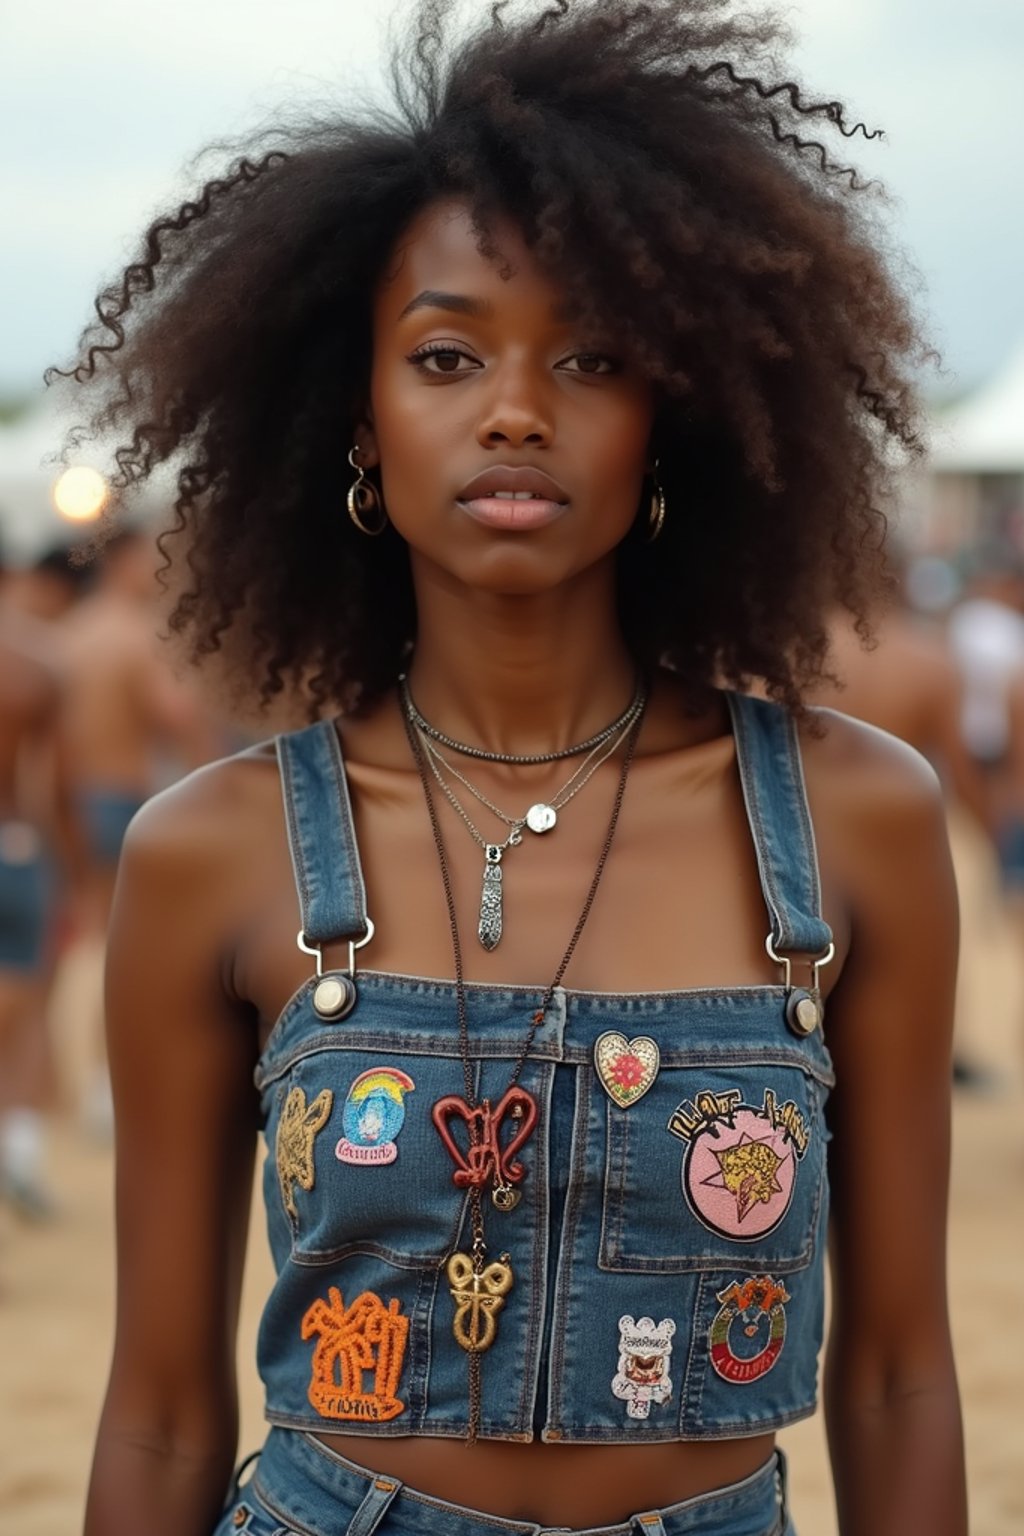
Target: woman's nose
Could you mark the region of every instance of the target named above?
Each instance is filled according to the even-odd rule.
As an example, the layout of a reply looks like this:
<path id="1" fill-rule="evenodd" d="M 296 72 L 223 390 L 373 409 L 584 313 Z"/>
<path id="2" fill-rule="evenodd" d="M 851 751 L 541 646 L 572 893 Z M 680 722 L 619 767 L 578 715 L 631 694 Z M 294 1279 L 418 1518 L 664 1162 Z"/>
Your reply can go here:
<path id="1" fill-rule="evenodd" d="M 539 447 L 549 446 L 554 434 L 553 413 L 542 382 L 524 368 L 508 368 L 496 373 L 491 390 L 477 422 L 477 438 L 482 445 L 492 447 L 504 444 L 514 447 L 528 446 Z"/>

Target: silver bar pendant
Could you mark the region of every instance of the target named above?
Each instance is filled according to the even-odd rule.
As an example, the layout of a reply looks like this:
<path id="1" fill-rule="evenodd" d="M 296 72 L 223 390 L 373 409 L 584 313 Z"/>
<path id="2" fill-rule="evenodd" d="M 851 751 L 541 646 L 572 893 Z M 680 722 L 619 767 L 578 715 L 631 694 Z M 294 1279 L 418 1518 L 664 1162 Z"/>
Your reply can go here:
<path id="1" fill-rule="evenodd" d="M 499 942 L 502 934 L 503 910 L 503 895 L 501 862 L 503 850 L 499 845 L 486 845 L 478 930 L 478 937 L 484 948 L 489 951 L 493 950 Z"/>

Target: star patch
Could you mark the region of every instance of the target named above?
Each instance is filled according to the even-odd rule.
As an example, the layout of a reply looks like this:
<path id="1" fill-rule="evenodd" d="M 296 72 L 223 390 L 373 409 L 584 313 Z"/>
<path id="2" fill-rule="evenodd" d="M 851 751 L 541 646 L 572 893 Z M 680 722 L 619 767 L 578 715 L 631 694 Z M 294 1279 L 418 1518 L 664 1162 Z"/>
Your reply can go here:
<path id="1" fill-rule="evenodd" d="M 799 1163 L 809 1146 L 810 1132 L 804 1112 L 790 1099 L 780 1103 L 773 1090 L 766 1088 L 760 1108 L 743 1102 L 739 1089 L 720 1092 L 704 1090 L 681 1103 L 671 1117 L 667 1129 L 687 1144 L 681 1171 L 682 1187 L 688 1203 L 701 1224 L 720 1236 L 750 1242 L 775 1229 L 783 1220 L 792 1201 Z"/>

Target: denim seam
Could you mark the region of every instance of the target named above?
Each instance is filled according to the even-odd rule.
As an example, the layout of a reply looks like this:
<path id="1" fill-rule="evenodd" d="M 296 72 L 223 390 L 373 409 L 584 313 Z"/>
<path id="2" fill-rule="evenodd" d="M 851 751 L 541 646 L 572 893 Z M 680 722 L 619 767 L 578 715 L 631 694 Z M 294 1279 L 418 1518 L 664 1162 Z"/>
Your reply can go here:
<path id="1" fill-rule="evenodd" d="M 249 1485 L 253 1491 L 253 1495 L 264 1507 L 266 1513 L 282 1523 L 285 1531 L 297 1533 L 297 1536 L 318 1536 L 317 1532 L 281 1509 L 267 1492 L 257 1472 Z"/>
<path id="2" fill-rule="evenodd" d="M 802 856 L 798 866 L 805 876 L 805 889 L 802 893 L 811 917 L 822 921 L 820 882 L 816 845 L 808 801 L 799 738 L 795 722 L 790 717 L 788 721 L 787 742 L 789 762 L 789 777 L 796 816 L 799 824 L 802 846 L 800 851 Z"/>
<path id="3" fill-rule="evenodd" d="M 361 1034 L 324 1031 L 299 1042 L 261 1072 L 257 1086 L 264 1088 L 292 1069 L 300 1061 L 325 1051 L 372 1052 L 458 1060 L 457 1042 L 453 1035 L 411 1036 L 384 1031 Z M 690 1051 L 663 1051 L 660 1070 L 756 1066 L 792 1066 L 827 1087 L 835 1085 L 831 1066 L 818 1065 L 808 1050 L 796 1046 L 708 1047 Z M 542 1044 L 533 1048 L 526 1060 L 586 1067 L 593 1056 L 592 1044 L 563 1047 L 561 1056 Z M 514 1060 L 516 1043 L 512 1038 L 475 1042 L 470 1057 L 476 1061 Z"/>
<path id="4" fill-rule="evenodd" d="M 305 864 L 305 857 L 295 801 L 295 782 L 289 737 L 279 735 L 276 740 L 276 746 L 290 853 L 300 910 L 300 928 L 305 933 L 311 910 L 310 895 Z"/>
<path id="5" fill-rule="evenodd" d="M 754 749 L 745 710 L 751 706 L 732 693 L 727 695 L 732 720 L 738 771 L 761 882 L 763 896 L 772 928 L 778 942 L 785 944 L 787 932 L 767 838 L 765 820 L 761 808 L 759 787 L 753 761 Z"/>
<path id="6" fill-rule="evenodd" d="M 336 806 L 341 834 L 347 856 L 345 872 L 349 889 L 346 895 L 351 898 L 345 904 L 351 909 L 353 917 L 362 919 L 362 933 L 366 934 L 367 908 L 365 882 L 362 871 L 355 834 L 351 802 L 341 748 L 340 737 L 334 721 L 324 721 L 323 725 L 331 762 L 337 794 Z"/>
<path id="7" fill-rule="evenodd" d="M 416 1254 L 365 1240 L 355 1240 L 330 1249 L 315 1249 L 294 1245 L 290 1258 L 300 1268 L 316 1269 L 342 1262 L 346 1258 L 359 1254 L 379 1259 L 400 1269 L 412 1270 L 440 1268 L 452 1251 L 450 1244 L 438 1251 L 425 1254 Z"/>
<path id="8" fill-rule="evenodd" d="M 522 1386 L 517 1422 L 533 1431 L 534 1406 L 536 1402 L 540 1347 L 546 1307 L 548 1252 L 550 1217 L 550 1177 L 538 1178 L 539 1195 L 536 1203 L 535 1228 L 532 1241 L 531 1288 L 532 1305 L 528 1309 L 524 1352 L 527 1363 L 534 1361 L 534 1370 L 524 1369 L 521 1373 Z M 544 1129 L 537 1148 L 537 1165 L 545 1169 L 550 1160 L 550 1114 L 544 1119 Z M 545 1075 L 548 1079 L 547 1102 L 551 1104 L 555 1066 L 548 1065 Z M 539 1101 L 542 1096 L 539 1092 L 535 1096 Z"/>
<path id="9" fill-rule="evenodd" d="M 708 1283 L 707 1274 L 702 1272 L 698 1281 L 690 1330 L 690 1336 L 686 1370 L 686 1414 L 690 1423 L 699 1423 L 702 1409 L 705 1370 L 702 1366 L 698 1372 L 694 1367 L 695 1357 L 699 1346 L 696 1330 L 696 1319 L 703 1314 L 705 1296 Z M 680 1403 L 680 1428 L 684 1428 L 683 1404 Z"/>
<path id="10" fill-rule="evenodd" d="M 563 1223 L 559 1264 L 563 1271 L 555 1291 L 555 1309 L 552 1321 L 552 1346 L 550 1356 L 548 1392 L 548 1428 L 561 1428 L 560 1422 L 565 1359 L 565 1327 L 561 1323 L 569 1311 L 568 1296 L 574 1275 L 576 1259 L 575 1251 L 577 1235 L 582 1214 L 594 1073 L 592 1068 L 582 1068 L 577 1080 L 577 1111 Z M 582 1161 L 584 1178 L 576 1177 Z"/>

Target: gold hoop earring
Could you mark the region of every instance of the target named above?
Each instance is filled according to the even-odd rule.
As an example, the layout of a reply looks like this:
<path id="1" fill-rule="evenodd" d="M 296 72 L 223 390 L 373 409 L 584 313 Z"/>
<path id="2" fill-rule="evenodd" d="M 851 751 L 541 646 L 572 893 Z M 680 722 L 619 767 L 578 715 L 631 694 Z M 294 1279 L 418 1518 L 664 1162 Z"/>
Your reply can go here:
<path id="1" fill-rule="evenodd" d="M 657 478 L 658 461 L 656 460 L 651 475 L 653 483 L 653 491 L 651 496 L 648 523 L 647 542 L 652 543 L 658 538 L 662 531 L 664 525 L 666 513 L 666 501 L 663 489 Z"/>
<path id="2" fill-rule="evenodd" d="M 354 446 L 348 454 L 348 462 L 358 473 L 358 477 L 349 488 L 346 503 L 349 517 L 360 532 L 369 537 L 376 537 L 383 533 L 389 521 L 378 490 L 366 477 L 364 471 L 354 458 L 357 450 Z M 363 520 L 367 514 L 375 515 L 377 525 L 368 525 Z"/>

